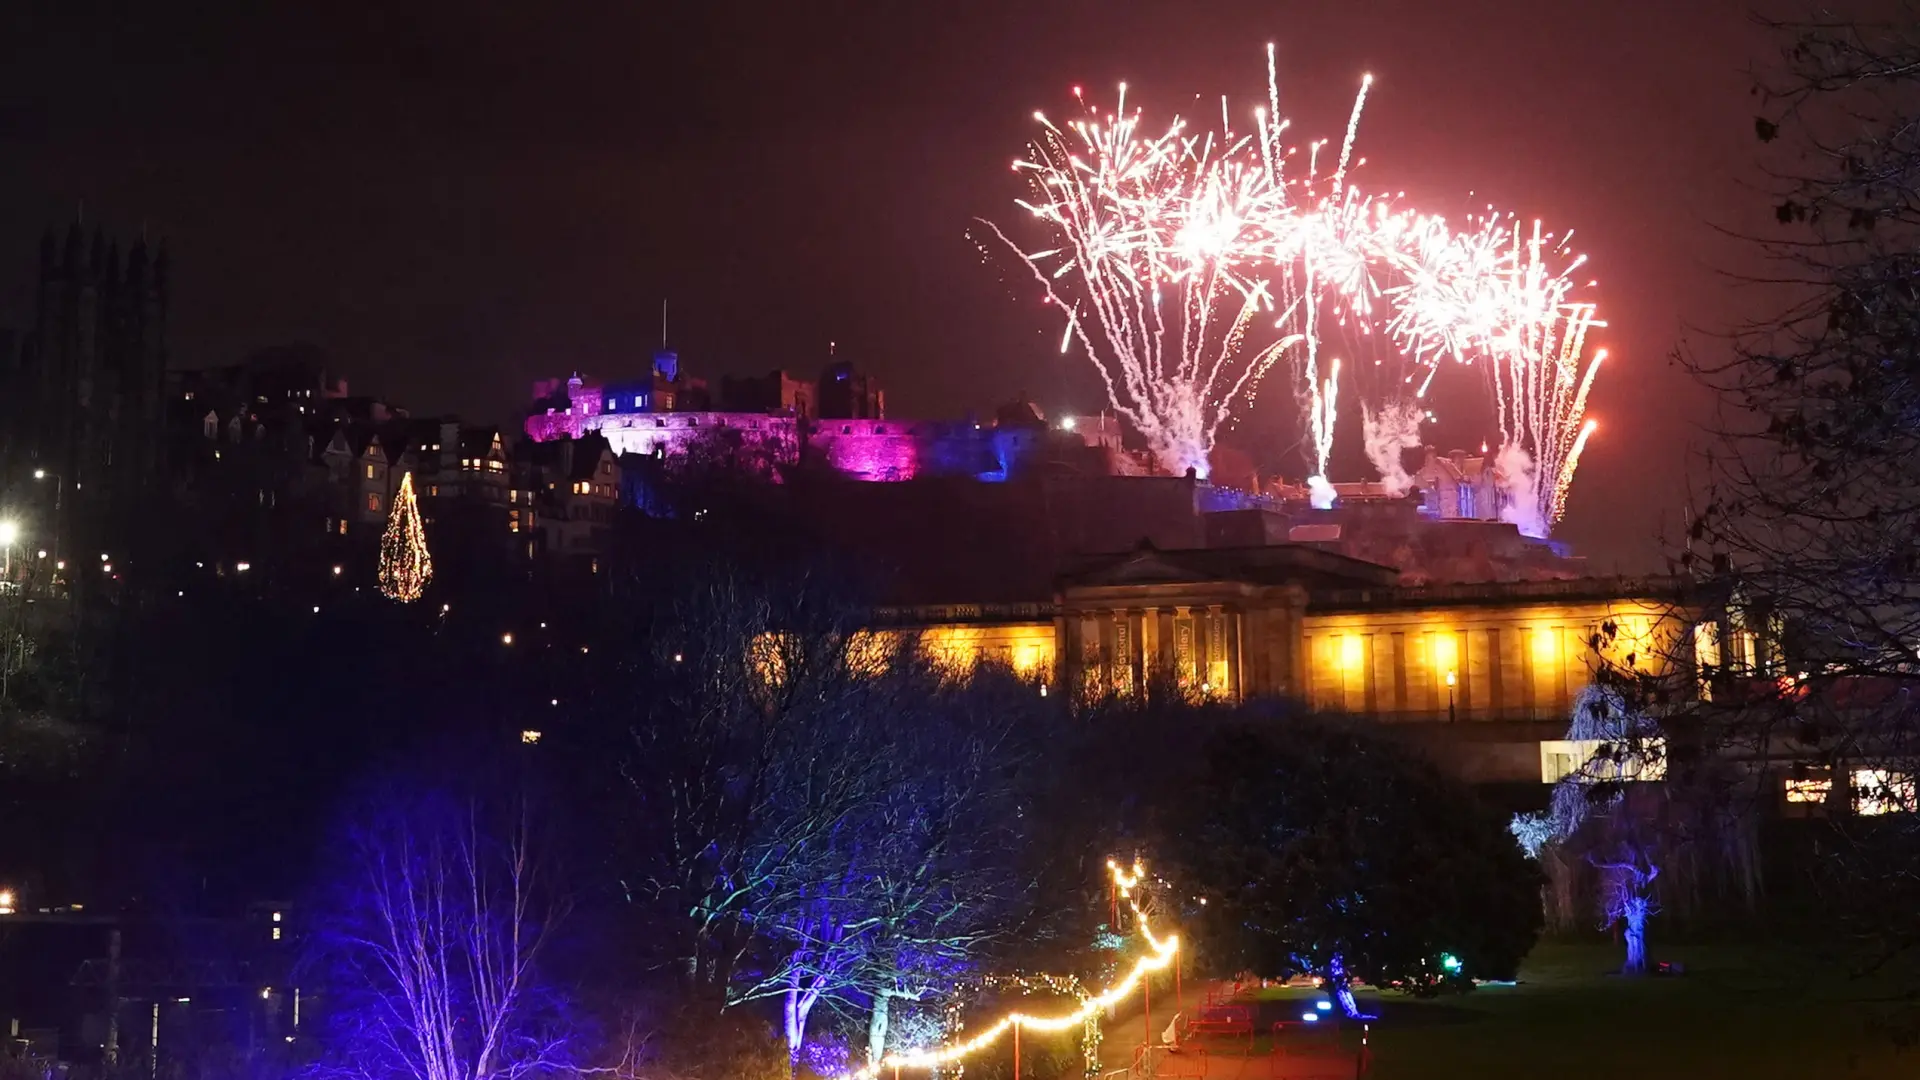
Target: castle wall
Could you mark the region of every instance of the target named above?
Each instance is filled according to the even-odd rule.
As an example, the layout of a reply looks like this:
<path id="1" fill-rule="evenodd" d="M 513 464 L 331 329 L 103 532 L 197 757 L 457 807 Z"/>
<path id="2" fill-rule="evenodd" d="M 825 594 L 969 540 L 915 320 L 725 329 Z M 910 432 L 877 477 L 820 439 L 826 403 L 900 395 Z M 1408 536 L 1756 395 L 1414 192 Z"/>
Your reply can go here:
<path id="1" fill-rule="evenodd" d="M 575 387 L 572 406 L 527 417 L 524 432 L 536 442 L 580 437 L 596 430 L 619 452 L 672 457 L 685 455 L 698 438 L 717 428 L 730 428 L 793 447 L 804 429 L 806 452 L 851 479 L 874 482 L 896 482 L 935 476 L 959 476 L 1001 480 L 1020 469 L 1045 449 L 1045 440 L 1031 433 L 982 429 L 970 423 L 865 419 L 826 419 L 808 423 L 791 415 L 739 412 L 605 412 L 597 389 Z M 777 455 L 777 460 L 792 462 L 797 457 L 791 451 Z"/>

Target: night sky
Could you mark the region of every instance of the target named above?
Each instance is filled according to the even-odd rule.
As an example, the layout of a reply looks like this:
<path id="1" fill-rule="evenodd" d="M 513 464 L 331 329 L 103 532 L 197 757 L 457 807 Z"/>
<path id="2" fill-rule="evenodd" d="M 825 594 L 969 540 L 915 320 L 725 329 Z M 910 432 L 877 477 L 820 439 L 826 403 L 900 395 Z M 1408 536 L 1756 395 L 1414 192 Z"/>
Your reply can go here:
<path id="1" fill-rule="evenodd" d="M 1033 130 L 1031 111 L 1065 112 L 1075 83 L 1107 103 L 1118 80 L 1156 116 L 1228 93 L 1244 110 L 1264 93 L 1263 44 L 1280 43 L 1282 104 L 1298 135 L 1338 134 L 1361 72 L 1377 79 L 1362 131 L 1363 183 L 1454 214 L 1490 202 L 1575 228 L 1600 283 L 1613 358 L 1592 399 L 1601 430 L 1588 449 L 1563 533 L 1605 570 L 1650 564 L 1659 527 L 1677 532 L 1684 460 L 1709 403 L 1667 359 L 1690 329 L 1721 330 L 1742 316 L 1740 292 L 1722 274 L 1750 256 L 1711 227 L 1764 231 L 1770 204 L 1744 181 L 1754 157 L 1749 67 L 1773 54 L 1738 0 L 1282 2 L 668 3 L 338 2 L 323 5 L 26 3 L 0 16 L 0 320 L 28 321 L 37 235 L 84 205 L 87 221 L 168 238 L 175 262 L 174 349 L 180 367 L 234 362 L 258 347 L 300 341 L 320 345 L 355 386 L 415 409 L 506 420 L 542 374 L 637 372 L 656 343 L 663 296 L 684 367 L 708 375 L 785 367 L 812 374 L 829 348 L 881 375 L 895 416 L 953 416 L 1027 393 L 1052 411 L 1088 411 L 1102 402 L 1085 358 L 1057 356 L 1058 330 L 1012 261 L 984 258 L 967 234 L 976 214 L 1010 220 L 1020 187 L 1007 168 Z M 1296 478 L 1304 474 L 1289 397 L 1272 385 L 1236 438 Z M 1442 442 L 1474 449 L 1491 432 L 1471 414 L 1479 383 L 1457 377 L 1439 399 Z M 1357 453 L 1335 479 L 1362 479 Z"/>

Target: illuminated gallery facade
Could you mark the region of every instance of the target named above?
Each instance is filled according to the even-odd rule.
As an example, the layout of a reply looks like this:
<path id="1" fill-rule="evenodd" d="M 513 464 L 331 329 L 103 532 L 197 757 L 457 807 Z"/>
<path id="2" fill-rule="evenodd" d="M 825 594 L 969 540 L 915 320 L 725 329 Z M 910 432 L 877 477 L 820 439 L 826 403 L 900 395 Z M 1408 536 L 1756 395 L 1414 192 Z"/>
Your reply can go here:
<path id="1" fill-rule="evenodd" d="M 1252 548 L 1139 551 L 1084 560 L 1061 576 L 1051 603 L 932 606 L 892 610 L 892 619 L 920 630 L 927 649 L 949 663 L 1003 662 L 1024 676 L 1090 694 L 1131 693 L 1157 679 L 1199 697 L 1289 697 L 1317 709 L 1371 716 L 1403 728 L 1465 779 L 1480 783 L 1541 782 L 1553 768 L 1553 744 L 1565 737 L 1572 701 L 1602 663 L 1665 663 L 1689 618 L 1673 606 L 1671 583 L 1621 578 L 1412 586 L 1399 585 L 1396 570 L 1298 544 Z"/>

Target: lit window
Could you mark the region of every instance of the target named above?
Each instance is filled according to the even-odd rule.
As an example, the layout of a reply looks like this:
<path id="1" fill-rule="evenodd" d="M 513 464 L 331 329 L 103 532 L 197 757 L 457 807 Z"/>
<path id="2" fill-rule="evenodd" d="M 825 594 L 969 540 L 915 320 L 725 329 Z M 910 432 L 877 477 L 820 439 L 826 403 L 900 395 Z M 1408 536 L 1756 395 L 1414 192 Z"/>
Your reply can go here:
<path id="1" fill-rule="evenodd" d="M 430 485 L 428 491 L 430 497 L 438 497 L 438 489 L 437 485 Z"/>
<path id="2" fill-rule="evenodd" d="M 346 535 L 348 531 L 348 524 L 347 520 L 343 518 L 338 522 L 338 531 L 339 535 Z"/>
<path id="3" fill-rule="evenodd" d="M 643 407 L 643 397 L 639 396 L 635 396 L 633 400 L 633 408 L 638 409 Z"/>
<path id="4" fill-rule="evenodd" d="M 1823 804 L 1827 802 L 1832 789 L 1832 780 L 1825 778 L 1818 779 L 1788 779 L 1785 784 L 1785 801 L 1789 803 L 1810 803 Z"/>
<path id="5" fill-rule="evenodd" d="M 371 479 L 375 478 L 376 472 L 376 466 L 372 464 L 365 465 L 366 474 L 365 472 L 366 478 Z"/>
<path id="6" fill-rule="evenodd" d="M 521 732 L 521 741 L 525 744 L 535 744 L 539 742 L 542 736 L 542 731 L 528 729 Z"/>
<path id="7" fill-rule="evenodd" d="M 504 470 L 505 466 L 503 461 L 497 460 L 491 460 L 488 464 L 489 470 L 499 472 Z"/>
<path id="8" fill-rule="evenodd" d="M 1856 769 L 1851 776 L 1854 813 L 1866 816 L 1913 812 L 1916 808 L 1916 785 L 1912 774 L 1882 769 Z"/>
<path id="9" fill-rule="evenodd" d="M 381 505 L 380 496 L 376 493 L 369 493 L 367 497 L 367 504 L 369 511 L 376 512 L 380 511 Z"/>
<path id="10" fill-rule="evenodd" d="M 1630 781 L 1656 781 L 1664 778 L 1666 761 L 1664 737 L 1653 737 L 1642 740 L 1638 749 L 1597 739 L 1577 740 L 1547 740 L 1540 743 L 1542 782 L 1552 784 L 1571 776 L 1587 781 L 1625 780 Z M 1612 747 L 1603 754 L 1602 747 Z"/>
<path id="11" fill-rule="evenodd" d="M 280 923 L 283 917 L 282 912 L 276 911 L 271 914 L 271 921 L 275 923 Z"/>
<path id="12" fill-rule="evenodd" d="M 271 933 L 271 940 L 278 941 L 282 939 L 282 929 L 278 926 L 273 926 Z"/>

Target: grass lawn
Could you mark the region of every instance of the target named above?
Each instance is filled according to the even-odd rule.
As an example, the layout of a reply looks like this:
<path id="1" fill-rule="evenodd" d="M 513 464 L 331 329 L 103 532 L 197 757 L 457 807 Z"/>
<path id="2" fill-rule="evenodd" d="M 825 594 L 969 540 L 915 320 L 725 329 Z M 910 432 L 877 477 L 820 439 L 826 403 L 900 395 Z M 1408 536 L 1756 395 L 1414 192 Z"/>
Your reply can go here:
<path id="1" fill-rule="evenodd" d="M 1395 994 L 1360 994 L 1363 1009 L 1382 1018 L 1372 1029 L 1376 1080 L 1459 1077 L 1463 1080 L 1606 1080 L 1727 1077 L 1741 1080 L 1920 1077 L 1920 1047 L 1902 1053 L 1870 1026 L 1886 999 L 1873 986 L 1834 975 L 1815 977 L 1787 951 L 1721 947 L 1656 949 L 1655 958 L 1684 963 L 1684 976 L 1625 979 L 1607 973 L 1619 964 L 1618 948 L 1601 945 L 1542 944 L 1529 959 L 1515 986 L 1483 986 L 1470 994 L 1422 1002 Z M 1307 996 L 1303 991 L 1276 991 L 1262 996 Z"/>

